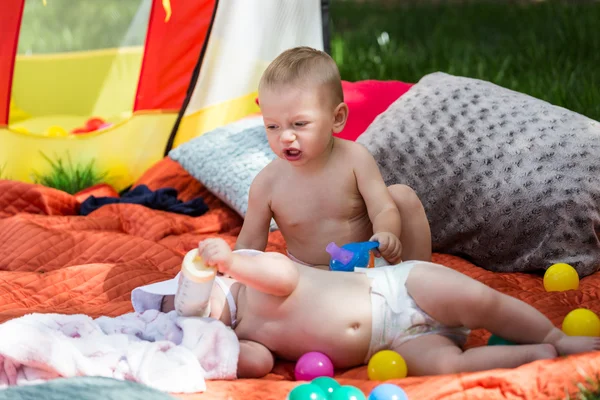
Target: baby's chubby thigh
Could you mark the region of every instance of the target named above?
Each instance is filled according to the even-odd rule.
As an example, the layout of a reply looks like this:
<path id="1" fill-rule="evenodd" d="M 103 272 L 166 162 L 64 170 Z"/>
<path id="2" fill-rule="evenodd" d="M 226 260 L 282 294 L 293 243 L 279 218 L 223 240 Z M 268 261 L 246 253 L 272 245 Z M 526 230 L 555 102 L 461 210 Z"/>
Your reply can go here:
<path id="1" fill-rule="evenodd" d="M 412 261 L 413 265 L 407 277 L 405 285 L 407 292 L 418 307 L 440 323 L 449 327 L 457 327 L 466 326 L 466 315 L 474 316 L 485 300 L 493 296 L 495 291 L 486 285 L 468 276 L 443 265 L 430 262 L 418 261 Z"/>
<path id="2" fill-rule="evenodd" d="M 437 263 L 417 260 L 412 260 L 410 261 L 404 261 L 396 265 L 399 267 L 406 266 L 410 266 L 410 271 L 408 274 L 406 281 L 407 288 L 410 286 L 418 290 L 422 288 L 427 290 L 428 286 L 428 283 L 424 281 L 424 278 L 432 279 L 436 279 L 447 271 L 457 272 L 443 265 Z M 408 289 L 410 294 L 411 289 Z"/>

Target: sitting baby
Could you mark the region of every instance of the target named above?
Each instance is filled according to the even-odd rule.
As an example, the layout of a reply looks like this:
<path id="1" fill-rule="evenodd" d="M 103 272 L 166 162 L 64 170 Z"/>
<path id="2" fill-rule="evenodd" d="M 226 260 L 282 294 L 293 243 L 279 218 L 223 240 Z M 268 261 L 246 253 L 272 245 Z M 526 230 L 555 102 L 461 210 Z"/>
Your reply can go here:
<path id="1" fill-rule="evenodd" d="M 325 249 L 329 242 L 335 242 L 339 245 L 370 240 L 379 241 L 378 251 L 386 262 L 394 265 L 402 260 L 431 260 L 431 233 L 422 203 L 412 189 L 404 185 L 386 186 L 373 156 L 361 144 L 333 137 L 333 133 L 340 133 L 347 122 L 348 108 L 344 101 L 340 73 L 333 59 L 324 52 L 306 47 L 298 47 L 283 52 L 268 67 L 261 78 L 258 90 L 260 106 L 270 147 L 278 157 L 265 167 L 256 177 L 250 187 L 248 209 L 235 248 L 265 251 L 271 218 L 275 220 L 286 242 L 290 258 L 306 265 L 328 265 L 329 256 Z"/>
<path id="2" fill-rule="evenodd" d="M 219 319 L 234 330 L 240 342 L 238 378 L 259 378 L 270 372 L 274 364 L 274 356 L 293 361 L 311 350 L 325 353 L 337 368 L 355 367 L 368 362 L 373 353 L 387 348 L 396 351 L 406 360 L 409 375 L 430 375 L 515 367 L 532 361 L 600 349 L 600 338 L 568 336 L 558 329 L 541 313 L 526 303 L 497 291 L 465 275 L 441 265 L 420 261 L 410 261 L 360 272 L 333 272 L 304 266 L 279 253 L 232 251 L 223 239 L 207 239 L 199 244 L 199 251 L 205 263 L 231 278 L 220 278 L 211 295 L 211 317 Z M 462 351 L 469 329 L 484 328 L 499 336 L 522 345 L 514 346 L 483 346 Z M 173 296 L 165 296 L 162 306 L 164 312 L 173 310 Z"/>

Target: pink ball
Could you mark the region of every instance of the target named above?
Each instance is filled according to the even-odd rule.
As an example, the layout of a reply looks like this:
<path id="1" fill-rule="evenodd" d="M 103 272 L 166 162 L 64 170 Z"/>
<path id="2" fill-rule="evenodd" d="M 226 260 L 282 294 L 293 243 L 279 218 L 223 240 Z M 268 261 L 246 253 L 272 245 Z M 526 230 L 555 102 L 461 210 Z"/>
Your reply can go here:
<path id="1" fill-rule="evenodd" d="M 323 376 L 334 377 L 334 368 L 332 362 L 325 354 L 318 352 L 310 352 L 301 356 L 298 360 L 295 367 L 295 376 L 296 380 L 305 380 L 310 381 L 315 378 Z"/>

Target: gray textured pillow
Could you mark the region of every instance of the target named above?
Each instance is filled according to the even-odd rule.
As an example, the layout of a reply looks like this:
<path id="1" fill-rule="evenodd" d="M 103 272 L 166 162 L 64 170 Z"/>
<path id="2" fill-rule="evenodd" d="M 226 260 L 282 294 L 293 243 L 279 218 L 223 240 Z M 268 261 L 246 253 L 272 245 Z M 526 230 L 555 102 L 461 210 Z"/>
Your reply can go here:
<path id="1" fill-rule="evenodd" d="M 565 262 L 574 266 L 582 277 L 600 268 L 600 124 L 579 114 L 526 95 L 483 81 L 440 73 L 434 73 L 426 76 L 376 118 L 363 135 L 357 141 L 367 147 L 377 160 L 387 185 L 403 183 L 412 187 L 422 199 L 431 225 L 434 250 L 462 256 L 485 268 L 496 271 L 529 271 L 542 270 L 557 262 Z"/>
<path id="2" fill-rule="evenodd" d="M 261 170 L 276 157 L 269 147 L 263 122 L 262 117 L 250 117 L 216 129 L 181 145 L 169 152 L 169 157 L 176 161 L 191 175 L 198 180 L 209 190 L 243 217 L 247 212 L 249 189 L 252 181 Z M 271 230 L 277 227 L 272 220 Z"/>

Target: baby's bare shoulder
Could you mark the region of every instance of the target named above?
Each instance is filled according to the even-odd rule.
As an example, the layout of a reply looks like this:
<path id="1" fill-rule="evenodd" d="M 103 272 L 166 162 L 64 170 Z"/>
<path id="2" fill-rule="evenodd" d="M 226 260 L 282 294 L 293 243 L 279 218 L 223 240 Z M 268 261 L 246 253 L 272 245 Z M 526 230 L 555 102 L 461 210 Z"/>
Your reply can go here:
<path id="1" fill-rule="evenodd" d="M 360 144 L 352 141 L 336 138 L 336 147 L 338 151 L 338 158 L 343 161 L 347 165 L 351 165 L 353 166 L 362 164 L 366 161 L 370 161 L 374 159 L 370 152 L 367 149 L 367 148 Z"/>
<path id="2" fill-rule="evenodd" d="M 263 168 L 254 178 L 250 186 L 249 193 L 249 197 L 252 199 L 269 199 L 272 193 L 272 189 L 278 177 L 277 170 L 276 160 L 274 160 Z"/>
<path id="3" fill-rule="evenodd" d="M 281 166 L 279 165 L 281 160 L 275 159 L 268 164 L 257 174 L 253 180 L 252 185 L 257 186 L 261 186 L 270 185 L 276 179 L 278 175 L 276 172 Z"/>

